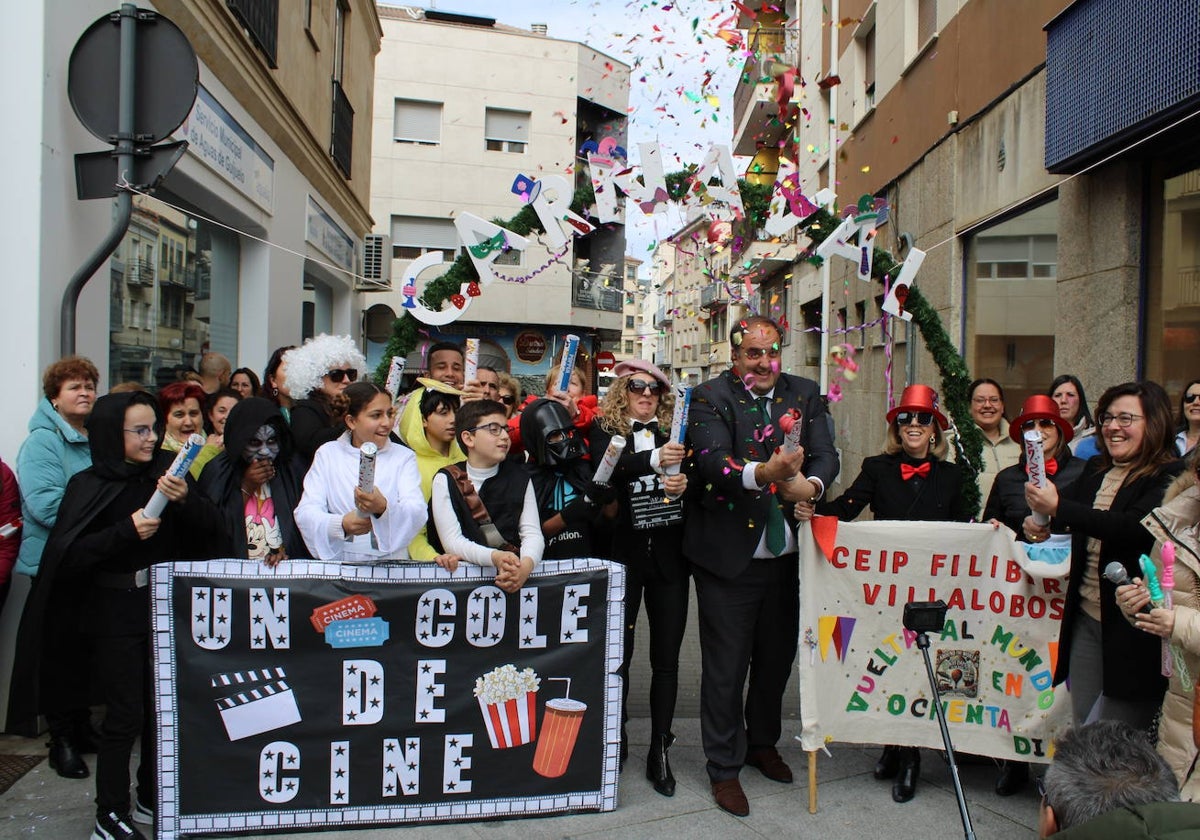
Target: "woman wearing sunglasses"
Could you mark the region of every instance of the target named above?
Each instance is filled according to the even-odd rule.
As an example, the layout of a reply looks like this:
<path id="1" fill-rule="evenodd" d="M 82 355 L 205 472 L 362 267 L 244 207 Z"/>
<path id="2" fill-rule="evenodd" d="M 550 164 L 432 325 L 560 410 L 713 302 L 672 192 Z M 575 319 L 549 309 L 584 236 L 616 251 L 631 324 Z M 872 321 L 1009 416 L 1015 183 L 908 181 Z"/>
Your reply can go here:
<path id="1" fill-rule="evenodd" d="M 1115 598 L 1115 586 L 1100 574 L 1110 562 L 1120 561 L 1131 578 L 1140 576 L 1138 557 L 1152 548 L 1153 538 L 1139 522 L 1162 501 L 1167 486 L 1184 468 L 1175 451 L 1169 400 L 1161 386 L 1152 382 L 1132 382 L 1107 389 L 1097 404 L 1099 456 L 1091 460 L 1079 479 L 1061 493 L 1053 482 L 1041 489 L 1026 483 L 1025 494 L 1031 511 L 1051 517 L 1050 525 L 1040 526 L 1030 517 L 1023 522 L 1024 537 L 1034 542 L 1046 540 L 1054 529 L 1068 529 L 1072 535 L 1072 557 L 1054 685 L 1071 677 L 1071 699 L 1075 726 L 1098 719 L 1120 719 L 1139 729 L 1149 729 L 1162 701 L 1167 682 L 1160 672 L 1161 651 L 1157 639 L 1125 622 Z"/>
<path id="2" fill-rule="evenodd" d="M 499 384 L 499 393 L 498 400 L 504 405 L 507 418 L 511 419 L 519 410 L 522 399 L 522 389 L 518 380 L 510 374 L 500 370 L 498 374 Z"/>
<path id="3" fill-rule="evenodd" d="M 1186 456 L 1194 451 L 1200 442 L 1200 380 L 1192 380 L 1185 388 L 1181 398 L 1176 428 L 1176 447 L 1181 456 Z"/>
<path id="4" fill-rule="evenodd" d="M 1171 606 L 1153 607 L 1147 588 L 1135 577 L 1135 584 L 1117 587 L 1117 601 L 1126 618 L 1141 631 L 1171 647 L 1172 673 L 1159 717 L 1157 750 L 1173 769 L 1181 788 L 1181 801 L 1200 801 L 1200 767 L 1197 760 L 1197 748 L 1200 744 L 1193 736 L 1193 726 L 1200 726 L 1200 714 L 1193 710 L 1200 694 L 1194 687 L 1200 676 L 1200 530 L 1200 450 L 1194 450 L 1187 460 L 1188 469 L 1171 484 L 1164 497 L 1164 503 L 1141 521 L 1156 540 L 1153 556 L 1161 579 L 1163 546 L 1169 541 L 1175 546 L 1174 585 L 1171 592 Z"/>
<path id="5" fill-rule="evenodd" d="M 310 463 L 319 447 L 340 437 L 345 430 L 343 423 L 346 407 L 343 391 L 358 379 L 359 373 L 366 368 L 365 360 L 350 337 L 322 334 L 285 353 L 283 358 L 289 391 L 295 402 L 290 411 L 290 422 L 296 451 L 305 465 Z"/>
<path id="6" fill-rule="evenodd" d="M 972 514 L 963 504 L 962 471 L 958 465 L 944 460 L 948 447 L 944 433 L 948 426 L 947 418 L 939 411 L 936 391 L 925 385 L 910 385 L 904 389 L 899 404 L 887 413 L 888 429 L 883 454 L 865 458 L 860 474 L 839 499 L 817 502 L 815 513 L 852 521 L 868 506 L 876 520 L 929 521 L 968 521 Z M 891 795 L 895 802 L 907 802 L 913 798 L 920 771 L 919 748 L 888 745 L 873 770 L 877 779 L 895 778 Z M 810 503 L 797 503 L 795 516 L 803 522 L 812 517 L 814 510 Z"/>
<path id="7" fill-rule="evenodd" d="M 675 738 L 671 731 L 678 687 L 679 653 L 686 626 L 689 592 L 688 562 L 683 553 L 683 494 L 687 485 L 687 474 L 667 475 L 666 469 L 682 464 L 686 448 L 679 442 L 668 442 L 674 405 L 667 377 L 647 360 L 628 360 L 615 365 L 616 376 L 599 407 L 600 413 L 591 430 L 590 450 L 593 463 L 600 463 L 611 439 L 620 435 L 627 442 L 609 483 L 617 490 L 618 512 L 612 535 L 612 557 L 626 568 L 624 660 L 620 670 L 626 702 L 629 688 L 628 676 L 634 650 L 634 636 L 639 608 L 644 597 L 650 630 L 650 660 L 652 673 L 650 689 L 651 741 L 646 773 L 658 794 L 673 796 L 676 784 L 667 756 Z M 627 701 L 623 706 L 621 758 L 628 750 L 625 727 Z"/>

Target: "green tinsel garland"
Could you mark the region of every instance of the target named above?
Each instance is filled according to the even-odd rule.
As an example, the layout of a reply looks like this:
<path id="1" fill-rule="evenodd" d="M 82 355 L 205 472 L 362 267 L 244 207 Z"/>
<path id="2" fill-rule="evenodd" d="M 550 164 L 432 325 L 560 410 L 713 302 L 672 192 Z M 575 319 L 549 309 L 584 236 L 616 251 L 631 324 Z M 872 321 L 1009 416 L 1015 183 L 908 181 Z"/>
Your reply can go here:
<path id="1" fill-rule="evenodd" d="M 936 311 L 917 287 L 912 286 L 904 305 L 917 326 L 941 376 L 941 406 L 954 420 L 960 454 L 958 462 L 966 474 L 962 490 L 967 509 L 978 515 L 982 501 L 976 479 L 982 463 L 983 434 L 971 419 L 968 390 L 972 378 L 964 359 L 955 346 Z M 841 220 L 823 208 L 808 218 L 801 229 L 811 238 L 810 254 L 833 232 Z M 873 254 L 872 277 L 880 282 L 886 277 L 895 278 L 901 266 L 889 251 L 876 247 Z M 814 264 L 820 264 L 820 258 L 812 257 Z"/>

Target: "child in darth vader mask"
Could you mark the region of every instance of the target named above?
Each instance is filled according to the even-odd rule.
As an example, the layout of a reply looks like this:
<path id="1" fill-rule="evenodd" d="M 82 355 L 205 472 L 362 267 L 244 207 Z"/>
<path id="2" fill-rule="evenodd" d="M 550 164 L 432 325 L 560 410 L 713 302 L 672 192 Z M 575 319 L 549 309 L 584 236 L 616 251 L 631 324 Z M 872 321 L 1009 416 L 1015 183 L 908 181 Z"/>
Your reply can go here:
<path id="1" fill-rule="evenodd" d="M 601 538 L 603 521 L 615 519 L 617 507 L 615 489 L 592 481 L 593 465 L 584 459 L 586 448 L 584 439 L 561 404 L 545 398 L 530 403 L 521 415 L 520 426 L 521 436 L 530 459 L 528 466 L 538 505 L 539 514 L 546 543 L 544 558 L 555 559 L 608 557 L 608 544 Z"/>

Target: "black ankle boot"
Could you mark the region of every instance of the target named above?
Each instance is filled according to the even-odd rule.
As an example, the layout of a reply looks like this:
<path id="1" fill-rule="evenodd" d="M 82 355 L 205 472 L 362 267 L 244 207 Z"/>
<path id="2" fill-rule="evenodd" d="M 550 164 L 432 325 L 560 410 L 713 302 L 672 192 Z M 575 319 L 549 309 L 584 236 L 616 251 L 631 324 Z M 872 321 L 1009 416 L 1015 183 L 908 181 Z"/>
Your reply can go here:
<path id="1" fill-rule="evenodd" d="M 88 767 L 69 738 L 65 737 L 53 738 L 49 743 L 49 764 L 62 778 L 79 779 L 87 778 L 90 774 Z"/>
<path id="2" fill-rule="evenodd" d="M 888 745 L 883 748 L 883 751 L 876 763 L 873 774 L 875 779 L 881 780 L 893 778 L 897 773 L 899 766 L 900 754 L 901 748 L 893 745 Z"/>
<path id="3" fill-rule="evenodd" d="M 674 795 L 676 787 L 676 781 L 669 764 L 668 752 L 676 739 L 671 733 L 652 736 L 650 749 L 647 760 L 646 778 L 653 783 L 654 790 L 662 795 L 670 797 Z"/>
<path id="4" fill-rule="evenodd" d="M 899 767 L 898 775 L 893 785 L 892 797 L 895 802 L 902 803 L 911 800 L 915 794 L 916 787 L 920 772 L 920 754 L 918 748 L 912 747 L 905 747 L 900 749 Z"/>

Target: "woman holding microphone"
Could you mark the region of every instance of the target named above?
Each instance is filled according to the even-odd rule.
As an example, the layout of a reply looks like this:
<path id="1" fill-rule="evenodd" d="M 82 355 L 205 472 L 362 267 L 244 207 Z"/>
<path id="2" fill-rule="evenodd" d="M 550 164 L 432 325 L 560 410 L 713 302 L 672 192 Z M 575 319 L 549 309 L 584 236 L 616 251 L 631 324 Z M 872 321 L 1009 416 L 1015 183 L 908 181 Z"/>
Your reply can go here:
<path id="1" fill-rule="evenodd" d="M 646 773 L 655 790 L 665 796 L 674 796 L 676 784 L 667 756 L 675 738 L 671 731 L 678 687 L 679 653 L 686 626 L 689 592 L 688 562 L 683 553 L 683 494 L 687 486 L 687 476 L 678 470 L 686 451 L 681 443 L 669 442 L 674 404 L 668 379 L 655 365 L 641 359 L 620 362 L 613 370 L 617 377 L 604 397 L 591 430 L 590 451 L 593 464 L 600 464 L 611 440 L 620 437 L 626 442 L 609 482 L 617 490 L 618 512 L 612 533 L 612 557 L 626 568 L 624 660 L 621 667 L 625 700 L 628 696 L 628 673 L 633 654 L 638 611 L 644 597 L 650 629 L 650 658 L 652 673 L 650 689 L 651 741 Z M 621 756 L 628 751 L 623 719 Z"/>
<path id="2" fill-rule="evenodd" d="M 1068 529 L 1072 535 L 1072 558 L 1054 685 L 1071 677 L 1071 697 L 1075 726 L 1099 719 L 1117 719 L 1149 731 L 1166 689 L 1166 680 L 1160 673 L 1161 650 L 1155 639 L 1125 622 L 1115 599 L 1115 585 L 1101 574 L 1110 562 L 1120 561 L 1131 578 L 1140 575 L 1137 558 L 1153 546 L 1153 536 L 1139 525 L 1143 517 L 1160 504 L 1168 485 L 1184 468 L 1175 451 L 1170 403 L 1161 386 L 1152 382 L 1130 382 L 1107 389 L 1097 404 L 1099 460 L 1093 459 L 1081 477 L 1061 494 L 1052 482 L 1041 488 L 1025 484 L 1026 500 L 1032 511 L 1050 517 L 1050 525 L 1038 524 L 1031 515 L 1023 523 L 1024 536 L 1031 542 L 1044 542 L 1055 528 Z"/>
<path id="3" fill-rule="evenodd" d="M 815 512 L 820 515 L 831 515 L 851 521 L 869 506 L 876 520 L 933 521 L 969 521 L 971 514 L 963 505 L 962 472 L 958 465 L 944 460 L 948 447 L 944 433 L 948 426 L 947 418 L 939 411 L 936 391 L 925 385 L 910 385 L 905 388 L 898 405 L 887 413 L 888 431 L 883 453 L 864 459 L 861 472 L 844 494 L 835 500 L 817 502 Z M 920 772 L 919 748 L 887 745 L 875 767 L 874 774 L 877 779 L 895 778 L 892 791 L 892 799 L 899 803 L 913 799 Z M 810 520 L 814 512 L 812 503 L 797 503 L 795 515 L 800 522 Z"/>

